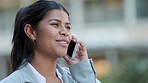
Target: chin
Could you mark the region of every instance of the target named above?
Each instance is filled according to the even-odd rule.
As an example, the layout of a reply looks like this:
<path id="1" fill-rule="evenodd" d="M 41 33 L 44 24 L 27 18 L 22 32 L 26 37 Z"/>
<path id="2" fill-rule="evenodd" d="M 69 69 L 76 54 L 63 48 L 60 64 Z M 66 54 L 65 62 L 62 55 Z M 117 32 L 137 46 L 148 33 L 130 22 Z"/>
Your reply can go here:
<path id="1" fill-rule="evenodd" d="M 67 54 L 67 50 L 59 49 L 61 50 L 57 50 L 56 53 L 58 57 L 63 57 Z"/>
<path id="2" fill-rule="evenodd" d="M 64 52 L 60 53 L 59 52 L 58 57 L 63 57 L 68 53 L 62 53 Z"/>
<path id="3" fill-rule="evenodd" d="M 59 56 L 62 57 L 66 56 L 66 53 L 62 54 Z"/>

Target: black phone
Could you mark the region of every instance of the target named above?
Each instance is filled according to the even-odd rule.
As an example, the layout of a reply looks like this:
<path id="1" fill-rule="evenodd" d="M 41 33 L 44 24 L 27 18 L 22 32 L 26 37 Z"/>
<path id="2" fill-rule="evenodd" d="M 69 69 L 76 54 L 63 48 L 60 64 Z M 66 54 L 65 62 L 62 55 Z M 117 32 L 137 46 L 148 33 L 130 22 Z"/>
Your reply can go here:
<path id="1" fill-rule="evenodd" d="M 68 47 L 67 54 L 68 55 L 72 58 L 70 59 L 74 59 L 76 56 L 78 51 L 79 45 L 78 47 L 78 43 L 74 42 L 76 41 L 71 40 Z"/>

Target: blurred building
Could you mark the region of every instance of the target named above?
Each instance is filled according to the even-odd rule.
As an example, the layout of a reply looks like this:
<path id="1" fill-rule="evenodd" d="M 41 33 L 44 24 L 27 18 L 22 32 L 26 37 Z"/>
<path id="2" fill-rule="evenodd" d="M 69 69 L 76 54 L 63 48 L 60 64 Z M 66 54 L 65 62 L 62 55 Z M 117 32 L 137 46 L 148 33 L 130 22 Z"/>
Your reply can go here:
<path id="1" fill-rule="evenodd" d="M 89 55 L 90 57 L 94 58 L 95 66 L 98 72 L 102 74 L 99 75 L 103 75 L 105 74 L 109 71 L 111 67 L 115 67 L 118 62 L 118 57 L 123 54 L 120 53 L 123 51 L 133 51 L 140 54 L 143 53 L 147 53 L 148 43 L 148 6 L 147 7 L 148 0 L 55 0 L 63 4 L 68 10 L 70 14 L 71 21 L 72 27 L 72 33 L 80 39 L 85 43 L 88 49 Z M 0 79 L 1 79 L 8 75 L 10 71 L 10 67 L 9 62 L 11 47 L 11 41 L 13 29 L 13 26 L 15 15 L 18 9 L 22 6 L 27 5 L 37 0 L 1 0 L 0 3 Z M 108 60 L 102 60 L 98 61 L 97 59 L 103 59 L 105 58 Z M 103 64 L 105 65 L 101 65 L 100 62 Z M 99 64 L 99 66 L 96 65 Z"/>

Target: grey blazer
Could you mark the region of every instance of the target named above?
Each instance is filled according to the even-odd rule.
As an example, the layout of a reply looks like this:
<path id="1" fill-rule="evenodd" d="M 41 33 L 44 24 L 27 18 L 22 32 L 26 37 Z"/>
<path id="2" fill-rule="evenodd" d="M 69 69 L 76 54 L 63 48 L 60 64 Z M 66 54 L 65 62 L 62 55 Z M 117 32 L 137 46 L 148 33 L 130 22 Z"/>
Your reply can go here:
<path id="1" fill-rule="evenodd" d="M 59 65 L 57 65 L 57 68 L 62 75 L 62 80 L 63 78 L 64 83 L 101 83 L 100 81 L 96 79 L 96 74 L 94 69 L 93 64 L 91 59 L 84 61 L 70 66 L 69 68 L 63 67 L 62 67 Z M 36 76 L 35 75 L 32 70 L 28 64 L 27 64 L 23 67 L 21 67 L 17 70 L 4 79 L 0 81 L 0 83 L 40 83 L 37 80 Z"/>

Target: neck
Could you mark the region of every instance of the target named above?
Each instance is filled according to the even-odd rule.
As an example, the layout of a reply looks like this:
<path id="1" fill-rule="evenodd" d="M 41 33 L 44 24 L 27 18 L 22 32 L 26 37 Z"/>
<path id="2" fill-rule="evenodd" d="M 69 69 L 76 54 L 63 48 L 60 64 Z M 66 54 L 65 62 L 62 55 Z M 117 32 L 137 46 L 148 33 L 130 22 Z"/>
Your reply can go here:
<path id="1" fill-rule="evenodd" d="M 48 56 L 48 58 L 41 55 L 36 55 L 38 54 L 34 55 L 34 56 L 31 62 L 30 62 L 35 69 L 43 76 L 47 79 L 47 78 L 54 79 L 57 77 L 56 74 L 56 59 L 54 58 L 49 58 Z"/>

